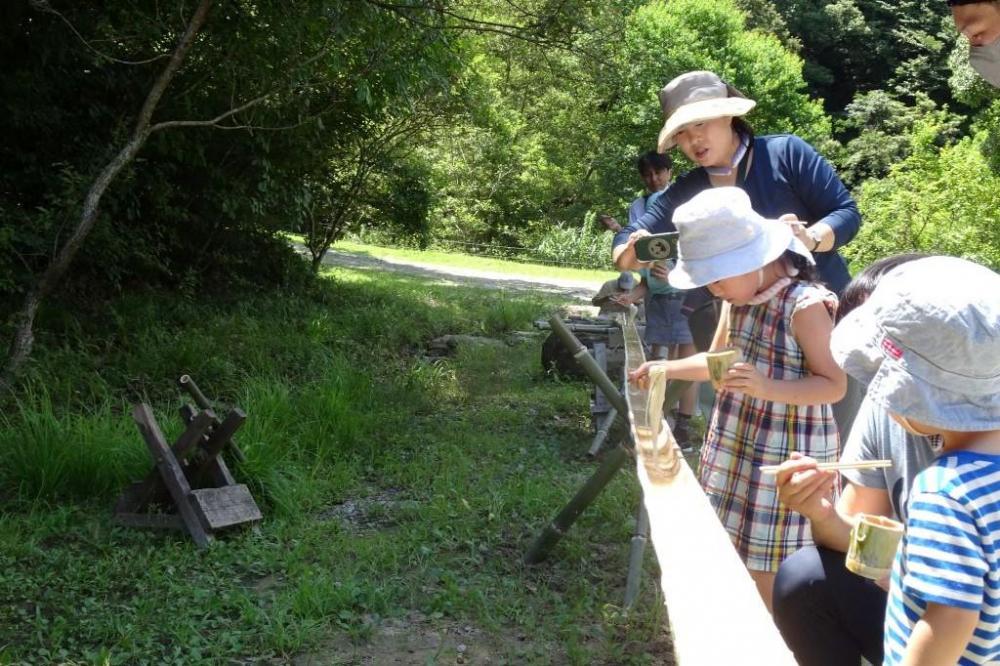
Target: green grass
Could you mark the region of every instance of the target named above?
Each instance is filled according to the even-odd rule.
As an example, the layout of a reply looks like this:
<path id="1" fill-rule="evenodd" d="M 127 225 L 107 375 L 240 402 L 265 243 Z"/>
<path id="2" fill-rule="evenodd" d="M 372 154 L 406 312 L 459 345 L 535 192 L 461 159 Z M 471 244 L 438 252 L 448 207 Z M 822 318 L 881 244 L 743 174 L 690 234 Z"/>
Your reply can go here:
<path id="1" fill-rule="evenodd" d="M 570 280 L 577 280 L 594 283 L 596 289 L 603 282 L 616 276 L 617 272 L 543 265 L 504 260 L 436 250 L 419 250 L 407 248 L 393 248 L 363 244 L 346 240 L 340 240 L 331 247 L 337 251 L 383 259 L 392 259 L 425 264 L 462 268 L 542 278 L 556 278 Z M 302 235 L 287 234 L 289 238 L 299 243 L 304 243 Z"/>
<path id="2" fill-rule="evenodd" d="M 426 341 L 449 332 L 502 337 L 557 308 L 552 300 L 432 284 L 393 275 L 338 270 L 328 273 L 310 293 L 257 295 L 235 303 L 203 304 L 166 296 L 123 299 L 108 316 L 80 319 L 49 313 L 25 381 L 0 417 L 0 663 L 281 663 L 312 657 L 319 663 L 350 663 L 360 655 L 389 662 L 386 627 L 404 623 L 407 635 L 452 636 L 447 631 L 472 627 L 468 654 L 485 651 L 494 663 L 660 664 L 668 654 L 651 562 L 639 610 L 626 617 L 620 611 L 637 487 L 627 472 L 618 476 L 543 565 L 526 569 L 519 560 L 533 538 L 595 468 L 581 456 L 589 444 L 586 385 L 546 379 L 539 370 L 539 342 L 459 350 L 458 356 L 433 363 L 420 359 Z M 152 466 L 129 415 L 133 402 L 148 401 L 169 438 L 179 435 L 177 376 L 186 372 L 223 405 L 239 405 L 250 416 L 237 437 L 248 459 L 236 472 L 249 485 L 266 515 L 259 534 L 236 530 L 202 551 L 181 535 L 116 527 L 109 510 L 120 489 Z M 427 653 L 398 648 L 400 658 L 455 663 L 458 638 Z"/>

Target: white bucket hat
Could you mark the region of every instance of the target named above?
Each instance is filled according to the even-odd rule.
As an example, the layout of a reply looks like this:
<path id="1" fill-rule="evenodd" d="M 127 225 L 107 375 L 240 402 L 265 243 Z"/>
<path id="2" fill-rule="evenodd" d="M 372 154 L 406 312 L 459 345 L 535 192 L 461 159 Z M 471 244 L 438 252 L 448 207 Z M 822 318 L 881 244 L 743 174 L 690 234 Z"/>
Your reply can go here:
<path id="1" fill-rule="evenodd" d="M 889 411 L 941 429 L 969 432 L 1000 429 L 1000 275 L 971 261 L 950 257 L 930 257 L 905 263 L 885 275 L 866 302 L 847 315 L 835 328 L 830 342 L 834 358 L 849 374 L 868 384 L 868 396 Z"/>
<path id="2" fill-rule="evenodd" d="M 674 146 L 673 136 L 686 125 L 724 117 L 743 116 L 755 107 L 756 102 L 747 98 L 737 89 L 721 80 L 716 74 L 708 71 L 692 71 L 676 77 L 664 86 L 658 94 L 665 121 L 658 138 L 658 152 L 665 152 Z"/>
<path id="3" fill-rule="evenodd" d="M 704 286 L 719 280 L 752 272 L 779 258 L 787 250 L 793 250 L 814 265 L 814 259 L 808 250 L 794 235 L 789 225 L 783 222 L 766 219 L 753 210 L 749 197 L 745 191 L 734 186 L 705 189 L 674 211 L 673 222 L 678 231 L 678 257 L 676 265 L 668 274 L 669 285 L 679 289 L 689 289 Z"/>

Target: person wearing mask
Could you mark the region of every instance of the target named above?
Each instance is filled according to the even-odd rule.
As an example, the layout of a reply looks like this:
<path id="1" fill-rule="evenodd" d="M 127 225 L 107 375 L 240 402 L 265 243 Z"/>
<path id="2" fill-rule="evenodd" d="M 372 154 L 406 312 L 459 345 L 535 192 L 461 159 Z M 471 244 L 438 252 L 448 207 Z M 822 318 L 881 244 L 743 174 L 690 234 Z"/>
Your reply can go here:
<path id="1" fill-rule="evenodd" d="M 970 65 L 991 85 L 1000 88 L 1000 0 L 947 0 L 958 31 L 968 39 L 970 47 L 969 56 Z"/>

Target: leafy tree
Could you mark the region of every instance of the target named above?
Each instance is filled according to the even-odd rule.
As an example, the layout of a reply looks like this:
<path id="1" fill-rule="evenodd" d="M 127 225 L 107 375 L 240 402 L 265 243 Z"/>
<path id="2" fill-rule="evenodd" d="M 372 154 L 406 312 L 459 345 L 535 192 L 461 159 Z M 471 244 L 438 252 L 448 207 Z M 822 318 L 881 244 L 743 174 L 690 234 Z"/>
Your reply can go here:
<path id="1" fill-rule="evenodd" d="M 776 4 L 791 31 L 802 43 L 802 55 L 806 61 L 805 74 L 814 95 L 825 99 L 829 111 L 840 111 L 859 93 L 880 89 L 897 89 L 923 93 L 938 103 L 949 102 L 946 55 L 954 34 L 945 3 L 914 0 L 787 0 Z"/>
<path id="2" fill-rule="evenodd" d="M 606 116 L 603 131 L 608 158 L 602 162 L 611 163 L 622 155 L 636 155 L 653 147 L 663 120 L 656 94 L 668 80 L 687 71 L 704 69 L 714 71 L 758 103 L 747 119 L 758 133 L 796 133 L 825 150 L 831 127 L 820 106 L 805 94 L 801 60 L 772 36 L 747 30 L 743 14 L 732 1 L 675 0 L 668 3 L 652 2 L 630 16 L 627 23 L 620 65 L 624 89 L 615 109 Z M 620 192 L 634 190 L 635 175 L 616 170 L 606 172 L 607 186 Z"/>
<path id="3" fill-rule="evenodd" d="M 929 120 L 941 131 L 936 141 L 939 147 L 954 140 L 959 136 L 962 118 L 945 110 L 939 110 L 934 102 L 922 94 L 915 95 L 916 102 L 911 106 L 881 89 L 858 95 L 845 109 L 845 118 L 838 124 L 841 134 L 854 135 L 834 156 L 839 174 L 849 187 L 860 186 L 866 179 L 886 177 L 892 166 L 907 158 L 912 151 L 913 130 L 917 123 L 925 123 Z"/>
<path id="4" fill-rule="evenodd" d="M 10 312 L 18 294 L 25 296 L 12 324 L 13 340 L 6 375 L 10 376 L 31 350 L 33 319 L 45 297 L 53 292 L 81 249 L 87 246 L 73 286 L 115 284 L 128 274 L 147 284 L 180 284 L 201 273 L 201 283 L 267 273 L 246 252 L 274 253 L 270 236 L 281 224 L 284 207 L 329 160 L 337 145 L 381 121 L 387 108 L 401 108 L 412 91 L 447 81 L 454 58 L 446 34 L 436 24 L 419 31 L 394 12 L 369 3 L 332 3 L 316 0 L 243 2 L 202 0 L 188 21 L 182 1 L 174 7 L 117 2 L 100 9 L 78 3 L 64 7 L 37 0 L 6 5 L 0 50 L 13 66 L 0 85 L 5 141 L 1 150 L 0 241 L 18 258 L 0 265 L 0 285 L 6 290 L 5 307 Z"/>
<path id="5" fill-rule="evenodd" d="M 894 168 L 886 178 L 869 180 L 862 186 L 858 202 L 865 221 L 856 240 L 843 250 L 855 265 L 864 265 L 883 256 L 903 252 L 917 251 L 966 257 L 1000 270 L 1000 177 L 991 168 L 982 152 L 983 132 L 943 148 L 936 145 L 942 129 L 934 117 L 917 123 L 913 132 L 913 154 Z"/>

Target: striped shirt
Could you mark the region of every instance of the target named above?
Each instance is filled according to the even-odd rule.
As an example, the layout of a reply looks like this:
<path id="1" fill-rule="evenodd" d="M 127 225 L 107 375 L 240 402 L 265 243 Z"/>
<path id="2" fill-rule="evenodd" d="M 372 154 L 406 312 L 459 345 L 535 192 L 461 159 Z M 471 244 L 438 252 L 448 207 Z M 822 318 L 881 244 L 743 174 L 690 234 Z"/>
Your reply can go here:
<path id="1" fill-rule="evenodd" d="M 901 663 L 912 629 L 931 603 L 979 611 L 979 619 L 971 640 L 965 648 L 959 664 L 1000 663 L 1000 562 L 996 541 L 1000 534 L 1000 455 L 990 455 L 969 451 L 957 451 L 944 454 L 930 467 L 917 476 L 909 499 L 906 531 L 894 564 L 885 625 L 885 665 Z"/>

